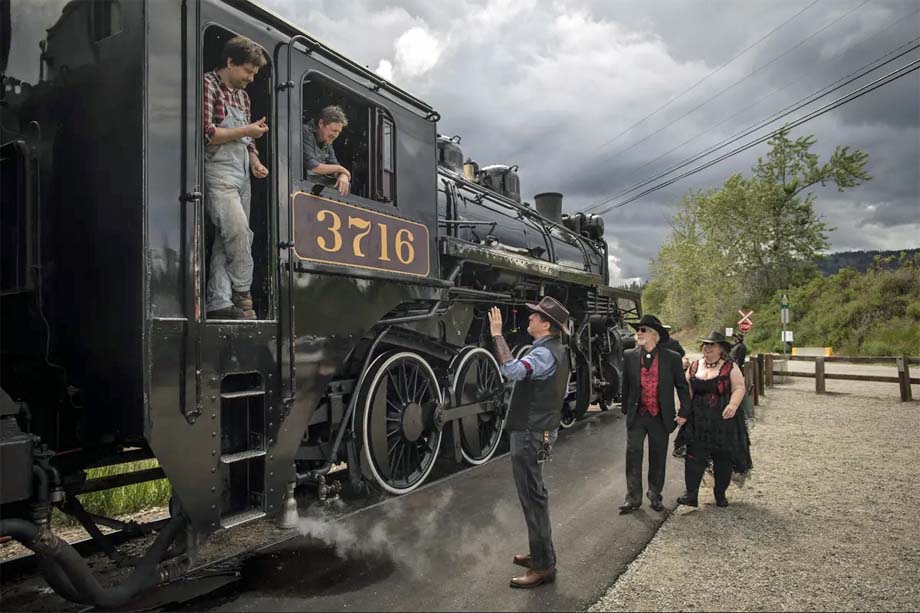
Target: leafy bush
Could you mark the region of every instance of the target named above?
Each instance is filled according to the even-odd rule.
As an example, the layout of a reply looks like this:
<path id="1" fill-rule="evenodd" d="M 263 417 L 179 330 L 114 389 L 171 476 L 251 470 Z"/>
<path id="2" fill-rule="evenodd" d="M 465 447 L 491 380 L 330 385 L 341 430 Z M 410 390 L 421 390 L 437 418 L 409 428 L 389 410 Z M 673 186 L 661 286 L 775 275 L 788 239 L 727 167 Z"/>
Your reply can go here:
<path id="1" fill-rule="evenodd" d="M 829 277 L 815 277 L 803 285 L 787 291 L 790 302 L 791 322 L 788 328 L 794 331 L 796 346 L 830 346 L 838 355 L 920 355 L 920 256 L 902 259 L 898 268 L 889 271 L 877 265 L 863 275 L 849 268 Z M 776 292 L 769 301 L 755 307 L 755 327 L 747 338 L 748 345 L 755 351 L 782 352 L 780 313 L 781 292 Z M 726 325 L 734 325 L 733 316 L 726 318 Z"/>

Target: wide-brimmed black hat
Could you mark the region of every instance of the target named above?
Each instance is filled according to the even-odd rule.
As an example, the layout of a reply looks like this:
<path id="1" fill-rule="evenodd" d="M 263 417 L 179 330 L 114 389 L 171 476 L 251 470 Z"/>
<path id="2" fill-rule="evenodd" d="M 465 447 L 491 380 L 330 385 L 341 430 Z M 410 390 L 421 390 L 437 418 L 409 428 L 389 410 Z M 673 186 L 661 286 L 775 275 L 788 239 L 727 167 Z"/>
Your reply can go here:
<path id="1" fill-rule="evenodd" d="M 703 343 L 718 343 L 727 351 L 731 351 L 731 344 L 722 333 L 712 330 L 707 337 L 699 337 L 698 340 Z"/>
<path id="2" fill-rule="evenodd" d="M 569 333 L 568 327 L 569 315 L 569 311 L 560 303 L 552 297 L 547 296 L 542 298 L 538 304 L 530 303 L 525 304 L 528 308 L 545 316 L 558 326 L 564 332 Z"/>
<path id="3" fill-rule="evenodd" d="M 626 322 L 635 329 L 641 326 L 649 327 L 657 331 L 659 335 L 659 342 L 662 343 L 667 342 L 670 336 L 668 331 L 658 318 L 653 315 L 645 314 L 640 320 L 633 322 Z"/>

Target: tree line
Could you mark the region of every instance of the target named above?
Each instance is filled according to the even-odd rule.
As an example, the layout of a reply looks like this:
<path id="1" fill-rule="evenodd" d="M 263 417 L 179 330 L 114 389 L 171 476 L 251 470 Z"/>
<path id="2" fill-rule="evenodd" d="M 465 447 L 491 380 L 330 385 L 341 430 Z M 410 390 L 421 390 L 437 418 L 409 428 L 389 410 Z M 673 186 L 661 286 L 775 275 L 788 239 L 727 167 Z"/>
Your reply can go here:
<path id="1" fill-rule="evenodd" d="M 920 331 L 920 275 L 916 254 L 907 254 L 902 258 L 877 258 L 873 268 L 863 275 L 848 269 L 830 277 L 822 277 L 816 264 L 829 247 L 828 234 L 833 230 L 814 210 L 815 195 L 811 188 L 833 184 L 842 192 L 872 179 L 867 171 L 868 153 L 840 145 L 823 163 L 811 149 L 817 140 L 811 135 L 793 139 L 787 129 L 770 140 L 767 156 L 759 158 L 750 175 L 732 174 L 720 188 L 688 192 L 671 224 L 671 235 L 651 263 L 652 278 L 642 290 L 643 310 L 657 314 L 677 328 L 708 330 L 734 325 L 737 307 L 757 310 L 756 322 L 775 318 L 776 326 L 757 324 L 748 339 L 763 350 L 779 350 L 779 306 L 781 293 L 787 292 L 802 314 L 819 304 L 836 315 L 804 317 L 794 326 L 797 344 L 839 344 L 851 351 L 875 352 L 884 350 L 876 344 L 915 348 L 913 354 L 920 354 L 920 339 L 910 340 L 915 332 L 875 343 L 876 325 L 910 325 Z M 854 326 L 861 332 L 851 337 L 837 326 Z M 864 296 L 859 292 L 875 292 L 875 296 Z"/>

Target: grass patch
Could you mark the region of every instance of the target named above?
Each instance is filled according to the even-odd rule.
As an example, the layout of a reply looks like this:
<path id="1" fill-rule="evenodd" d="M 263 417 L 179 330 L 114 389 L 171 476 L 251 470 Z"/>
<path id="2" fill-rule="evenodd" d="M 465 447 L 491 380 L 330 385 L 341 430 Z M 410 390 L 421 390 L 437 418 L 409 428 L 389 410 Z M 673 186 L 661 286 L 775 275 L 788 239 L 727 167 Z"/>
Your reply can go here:
<path id="1" fill-rule="evenodd" d="M 78 495 L 78 499 L 89 513 L 111 517 L 138 512 L 152 507 L 167 506 L 172 492 L 170 484 L 166 478 L 124 486 L 107 490 Z M 154 459 L 94 468 L 87 471 L 88 479 L 101 478 L 158 467 L 158 461 Z M 74 525 L 78 523 L 75 519 L 54 509 L 53 518 L 54 525 Z"/>

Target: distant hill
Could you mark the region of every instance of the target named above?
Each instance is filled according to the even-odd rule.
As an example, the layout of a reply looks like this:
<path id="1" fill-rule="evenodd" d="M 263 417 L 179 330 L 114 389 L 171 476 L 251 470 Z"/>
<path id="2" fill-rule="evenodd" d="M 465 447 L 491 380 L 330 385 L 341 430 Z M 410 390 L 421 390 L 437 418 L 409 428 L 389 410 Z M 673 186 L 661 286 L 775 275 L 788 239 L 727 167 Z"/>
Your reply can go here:
<path id="1" fill-rule="evenodd" d="M 861 273 L 866 272 L 877 256 L 886 257 L 891 256 L 898 257 L 903 251 L 910 256 L 920 253 L 920 249 L 906 249 L 902 250 L 891 250 L 881 251 L 877 250 L 865 251 L 849 251 L 830 253 L 823 259 L 815 263 L 822 275 L 827 276 L 835 274 L 844 268 L 852 268 Z M 891 265 L 886 267 L 892 269 L 898 266 Z"/>

